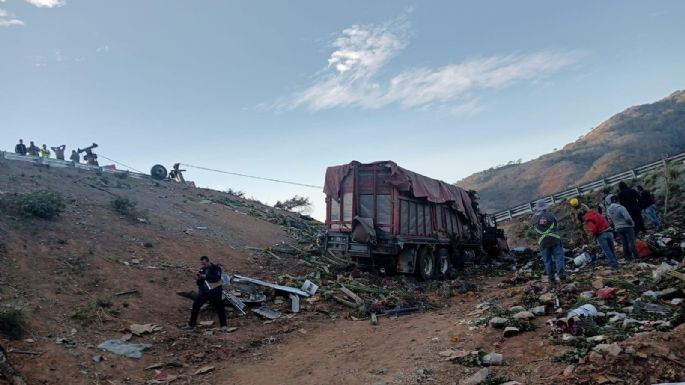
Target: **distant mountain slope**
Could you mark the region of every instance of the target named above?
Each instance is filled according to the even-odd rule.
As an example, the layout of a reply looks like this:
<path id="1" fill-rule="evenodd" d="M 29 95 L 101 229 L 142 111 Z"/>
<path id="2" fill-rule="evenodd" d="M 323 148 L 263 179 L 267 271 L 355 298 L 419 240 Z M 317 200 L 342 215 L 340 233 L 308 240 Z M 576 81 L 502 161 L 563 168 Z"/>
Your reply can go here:
<path id="1" fill-rule="evenodd" d="M 515 205 L 580 184 L 592 181 L 658 159 L 666 154 L 674 154 L 685 151 L 685 91 L 677 91 L 669 96 L 654 103 L 631 107 L 620 113 L 613 116 L 573 143 L 568 144 L 562 149 L 521 164 L 514 164 L 477 173 L 457 182 L 458 186 L 479 191 L 481 198 L 481 206 L 490 211 L 502 210 Z"/>

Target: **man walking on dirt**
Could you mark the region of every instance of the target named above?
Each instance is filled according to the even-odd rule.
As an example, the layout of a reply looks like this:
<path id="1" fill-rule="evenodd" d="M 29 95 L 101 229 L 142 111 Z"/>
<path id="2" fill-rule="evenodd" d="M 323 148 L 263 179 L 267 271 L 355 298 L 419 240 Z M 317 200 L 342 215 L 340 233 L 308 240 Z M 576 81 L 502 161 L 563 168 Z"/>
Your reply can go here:
<path id="1" fill-rule="evenodd" d="M 565 258 L 560 236 L 557 232 L 558 228 L 556 217 L 550 212 L 548 212 L 548 205 L 544 200 L 540 200 L 535 203 L 534 209 L 535 213 L 532 219 L 532 224 L 539 237 L 538 242 L 545 267 L 545 271 L 551 284 L 555 284 L 555 270 L 558 275 L 560 281 L 566 280 L 565 267 Z"/>
<path id="2" fill-rule="evenodd" d="M 222 274 L 222 270 L 218 265 L 211 263 L 207 256 L 202 256 L 200 259 L 202 267 L 196 274 L 196 281 L 199 291 L 198 295 L 193 304 L 190 321 L 188 327 L 193 329 L 196 325 L 200 309 L 205 303 L 210 302 L 215 309 L 219 317 L 220 325 L 224 330 L 227 326 L 226 316 L 223 303 Z"/>

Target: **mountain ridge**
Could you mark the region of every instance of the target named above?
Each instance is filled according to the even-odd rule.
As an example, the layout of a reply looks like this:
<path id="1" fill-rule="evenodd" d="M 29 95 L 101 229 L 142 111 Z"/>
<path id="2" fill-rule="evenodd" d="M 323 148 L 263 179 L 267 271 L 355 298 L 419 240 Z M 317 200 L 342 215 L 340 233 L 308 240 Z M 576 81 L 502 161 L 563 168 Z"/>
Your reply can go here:
<path id="1" fill-rule="evenodd" d="M 526 162 L 509 164 L 498 168 L 493 168 L 473 174 L 457 182 L 460 187 L 477 190 L 481 199 L 481 206 L 488 211 L 498 211 L 547 195 L 657 160 L 665 156 L 685 151 L 685 90 L 679 90 L 655 102 L 630 107 L 610 117 L 574 142 L 566 144 L 563 148 Z"/>

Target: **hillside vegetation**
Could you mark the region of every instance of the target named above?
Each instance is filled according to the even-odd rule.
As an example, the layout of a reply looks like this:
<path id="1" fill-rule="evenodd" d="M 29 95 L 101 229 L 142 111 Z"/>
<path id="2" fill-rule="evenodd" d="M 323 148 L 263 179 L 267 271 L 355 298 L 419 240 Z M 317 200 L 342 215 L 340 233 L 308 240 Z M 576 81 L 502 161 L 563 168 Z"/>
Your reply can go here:
<path id="1" fill-rule="evenodd" d="M 678 91 L 665 98 L 654 103 L 631 107 L 620 113 L 613 116 L 573 143 L 568 144 L 559 150 L 530 161 L 521 163 L 514 162 L 505 166 L 476 173 L 456 183 L 462 187 L 479 191 L 482 207 L 489 211 L 501 210 L 546 195 L 632 168 L 658 159 L 665 155 L 672 155 L 685 151 L 685 91 Z"/>

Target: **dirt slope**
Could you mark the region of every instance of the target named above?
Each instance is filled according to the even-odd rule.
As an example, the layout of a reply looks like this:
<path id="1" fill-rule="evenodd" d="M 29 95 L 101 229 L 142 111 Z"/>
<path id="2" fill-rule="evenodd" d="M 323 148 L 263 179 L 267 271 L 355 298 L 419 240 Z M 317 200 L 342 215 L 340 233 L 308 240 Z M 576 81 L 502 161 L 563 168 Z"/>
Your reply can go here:
<path id="1" fill-rule="evenodd" d="M 4 210 L 0 216 L 0 270 L 0 302 L 3 307 L 21 308 L 28 317 L 33 343 L 19 343 L 26 349 L 46 352 L 38 358 L 14 356 L 18 369 L 26 373 L 32 384 L 92 383 L 96 371 L 102 376 L 121 375 L 133 366 L 138 367 L 156 358 L 149 356 L 139 363 L 115 359 L 111 362 L 96 364 L 90 358 L 100 353 L 94 346 L 107 339 L 120 337 L 122 330 L 132 323 L 156 323 L 164 326 L 163 340 L 178 326 L 187 322 L 189 301 L 174 294 L 177 290 L 194 290 L 194 275 L 200 255 L 208 255 L 230 272 L 272 279 L 298 264 L 285 258 L 264 263 L 253 260 L 246 247 L 267 247 L 290 239 L 279 226 L 233 210 L 225 205 L 201 203 L 214 198 L 225 198 L 226 194 L 171 183 L 119 178 L 105 174 L 100 176 L 88 171 L 44 168 L 24 162 L 0 161 L 0 187 L 3 197 L 48 188 L 61 192 L 67 203 L 65 212 L 55 220 L 26 217 Z M 98 300 L 110 301 L 113 305 L 105 313 L 117 313 L 85 325 L 73 316 L 81 307 Z M 139 214 L 129 219 L 111 209 L 112 193 L 136 200 Z M 73 340 L 77 348 L 68 349 L 54 341 L 61 337 Z M 118 296 L 114 293 L 136 289 L 137 294 Z M 137 217 L 146 217 L 146 223 L 138 222 Z M 164 353 L 153 348 L 152 356 Z M 141 378 L 132 383 L 143 383 Z"/>
<path id="2" fill-rule="evenodd" d="M 359 311 L 335 303 L 332 296 L 340 295 L 340 283 L 357 288 L 370 275 L 336 271 L 319 277 L 314 264 L 283 254 L 279 256 L 252 253 L 247 247 L 268 247 L 281 242 L 294 243 L 298 232 L 254 217 L 255 213 L 274 213 L 272 209 L 247 200 L 230 207 L 209 202 L 237 199 L 222 193 L 159 182 L 119 178 L 75 170 L 47 169 L 20 162 L 0 161 L 0 190 L 3 203 L 15 194 L 49 187 L 64 194 L 68 205 L 60 218 L 50 221 L 18 215 L 4 205 L 0 206 L 0 308 L 21 308 L 30 325 L 29 334 L 20 340 L 0 340 L 12 362 L 31 385 L 87 385 L 198 384 L 216 385 L 365 384 L 374 385 L 457 384 L 481 368 L 446 361 L 437 354 L 446 349 L 503 353 L 506 365 L 491 367 L 490 384 L 499 384 L 495 376 L 504 376 L 529 384 L 607 384 L 602 375 L 620 376 L 626 384 L 646 384 L 684 379 L 681 368 L 685 366 L 682 346 L 685 341 L 684 304 L 674 305 L 658 300 L 672 311 L 675 329 L 659 333 L 646 323 L 639 328 L 645 332 L 620 343 L 625 351 L 615 358 L 593 352 L 572 367 L 552 359 L 572 348 L 557 342 L 544 322 L 553 317 L 553 307 L 531 321 L 537 328 L 511 338 L 503 338 L 501 330 L 488 326 L 486 319 L 511 306 L 541 304 L 538 295 L 550 293 L 560 298 L 560 314 L 576 305 L 578 291 L 593 290 L 596 280 L 610 278 L 602 263 L 568 273 L 577 290 L 571 294 L 539 282 L 541 262 L 532 257 L 533 275 L 525 260 L 518 261 L 519 271 L 509 261 L 460 271 L 458 280 L 418 283 L 411 277 L 374 277 L 380 299 L 400 292 L 404 299 L 425 295 L 432 310 L 398 318 L 381 317 L 379 326 L 372 326 L 367 319 L 354 320 Z M 195 288 L 192 274 L 200 254 L 210 255 L 228 271 L 273 281 L 286 274 L 311 277 L 322 287 L 315 297 L 302 301 L 302 312 L 291 315 L 288 301 L 270 297 L 267 304 L 283 312 L 279 319 L 267 322 L 254 314 L 229 316 L 229 325 L 238 329 L 229 333 L 206 327 L 191 332 L 178 328 L 188 321 L 190 302 L 174 293 Z M 131 338 L 130 342 L 152 344 L 139 359 L 124 358 L 96 348 L 104 340 L 121 338 L 132 323 L 154 323 L 162 327 L 161 331 Z M 649 278 L 652 267 L 631 263 L 611 278 L 640 283 L 640 288 L 625 294 L 630 300 L 646 289 L 662 290 L 670 285 L 685 289 L 674 277 L 656 286 Z M 115 213 L 109 204 L 114 194 L 136 199 L 140 212 L 130 218 Z M 212 310 L 201 313 L 201 321 L 217 320 Z M 622 305 L 608 300 L 600 306 L 618 310 Z M 656 265 L 675 256 L 647 259 Z M 41 352 L 37 356 L 22 354 L 15 350 Z M 116 295 L 135 288 L 135 294 Z M 278 221 L 297 220 L 292 215 Z"/>
<path id="3" fill-rule="evenodd" d="M 573 143 L 568 144 L 560 150 L 521 164 L 513 164 L 476 173 L 456 183 L 462 187 L 479 191 L 482 207 L 490 211 L 501 210 L 559 191 L 654 161 L 666 154 L 675 154 L 685 151 L 685 91 L 678 91 L 655 103 L 631 107 L 620 113 L 613 116 Z"/>

